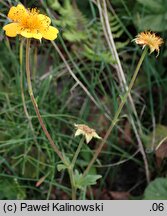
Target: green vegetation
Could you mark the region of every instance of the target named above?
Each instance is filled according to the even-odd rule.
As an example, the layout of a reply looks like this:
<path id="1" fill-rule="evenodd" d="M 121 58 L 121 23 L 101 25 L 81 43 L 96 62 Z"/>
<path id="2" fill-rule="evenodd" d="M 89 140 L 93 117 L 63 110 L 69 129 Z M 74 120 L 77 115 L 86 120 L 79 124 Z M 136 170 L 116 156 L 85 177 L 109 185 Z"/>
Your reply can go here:
<path id="1" fill-rule="evenodd" d="M 30 99 L 26 77 L 26 41 L 18 36 L 14 38 L 6 37 L 4 32 L 1 28 L 0 59 L 0 199 L 71 199 L 71 194 L 75 192 L 78 199 L 166 199 L 167 189 L 166 169 L 167 147 L 167 117 L 166 113 L 167 97 L 166 58 L 167 54 L 166 39 L 167 31 L 165 1 L 159 0 L 111 0 L 60 0 L 32 1 L 20 1 L 28 8 L 35 7 L 52 19 L 52 25 L 59 29 L 59 34 L 57 40 L 51 42 L 47 40 L 31 40 L 30 59 L 31 80 L 36 101 L 47 129 L 56 145 L 63 155 L 64 161 L 60 160 L 42 130 Z M 100 154 L 88 173 L 84 173 L 102 140 L 93 138 L 88 144 L 80 135 L 75 137 L 76 129 L 74 124 L 84 124 L 96 130 L 97 134 L 103 139 L 108 130 L 123 98 L 142 54 L 142 49 L 133 40 L 139 32 L 148 30 L 154 31 L 165 40 L 158 56 L 154 53 L 146 55 L 130 95 L 111 133 L 104 144 Z M 1 27 L 9 23 L 6 16 L 12 5 L 17 5 L 19 1 L 15 0 L 5 1 L 0 1 L 1 17 Z M 79 145 L 79 154 L 75 156 L 77 149 Z M 25 105 L 23 101 L 23 90 L 25 99 Z"/>

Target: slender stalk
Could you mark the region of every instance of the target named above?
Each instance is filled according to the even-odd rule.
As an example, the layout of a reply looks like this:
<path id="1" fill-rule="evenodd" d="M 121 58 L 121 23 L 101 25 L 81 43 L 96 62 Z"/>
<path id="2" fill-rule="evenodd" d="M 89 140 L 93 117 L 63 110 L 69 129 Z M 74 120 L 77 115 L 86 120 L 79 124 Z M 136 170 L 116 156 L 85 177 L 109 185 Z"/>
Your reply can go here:
<path id="1" fill-rule="evenodd" d="M 124 72 L 122 68 L 121 64 L 115 44 L 113 37 L 112 31 L 111 30 L 110 25 L 107 8 L 107 3 L 111 6 L 109 2 L 110 1 L 104 0 L 97 0 L 97 4 L 99 11 L 100 17 L 102 24 L 105 37 L 108 44 L 111 52 L 113 56 L 114 56 L 117 63 L 115 66 L 116 72 L 117 70 L 117 75 L 120 82 L 121 90 L 125 93 L 128 89 L 127 81 L 126 81 Z M 150 181 L 150 176 L 149 172 L 147 159 L 144 150 L 143 144 L 139 135 L 140 134 L 142 134 L 142 129 L 136 109 L 134 102 L 134 101 L 132 98 L 131 94 L 129 94 L 128 97 L 130 103 L 134 117 L 130 114 L 130 119 L 134 133 L 136 137 L 140 151 L 142 155 L 145 167 L 145 170 L 147 182 L 148 184 Z M 111 10 L 114 16 L 116 16 L 116 15 L 112 7 L 110 7 Z M 136 122 L 136 124 L 134 122 L 134 118 L 135 116 Z M 137 128 L 138 125 L 138 130 Z M 103 4 L 103 8 L 102 6 Z"/>
<path id="2" fill-rule="evenodd" d="M 84 142 L 84 137 L 82 137 L 80 141 L 77 149 L 73 158 L 72 163 L 72 167 L 74 167 L 76 161 L 81 149 Z"/>
<path id="3" fill-rule="evenodd" d="M 58 148 L 55 144 L 48 131 L 44 123 L 39 111 L 37 103 L 34 96 L 31 82 L 30 66 L 29 64 L 30 60 L 29 55 L 30 57 L 30 39 L 27 39 L 26 48 L 26 68 L 27 82 L 28 86 L 29 94 L 35 110 L 37 116 L 40 124 L 50 144 L 53 149 L 57 154 L 62 161 L 66 164 L 66 162 L 63 157 L 62 153 L 60 152 Z"/>
<path id="4" fill-rule="evenodd" d="M 147 53 L 148 49 L 147 47 L 146 47 L 143 52 L 137 66 L 135 71 L 131 80 L 127 91 L 122 99 L 118 109 L 109 128 L 106 133 L 103 140 L 102 141 L 99 146 L 96 150 L 94 155 L 92 159 L 89 163 L 83 175 L 86 175 L 89 171 L 91 167 L 97 158 L 101 151 L 105 143 L 112 131 L 112 130 L 117 122 L 118 120 L 118 118 L 122 110 L 122 109 L 126 102 L 129 94 L 134 84 L 140 68 L 145 57 Z"/>
<path id="5" fill-rule="evenodd" d="M 20 45 L 20 56 L 19 54 L 20 62 L 20 87 L 22 100 L 24 111 L 26 116 L 31 130 L 34 138 L 34 142 L 36 143 L 37 146 L 37 142 L 36 137 L 34 133 L 34 129 L 32 124 L 31 117 L 29 115 L 26 104 L 25 99 L 23 84 L 23 47 L 24 41 L 22 38 Z"/>
<path id="6" fill-rule="evenodd" d="M 22 72 L 23 68 L 23 46 L 24 40 L 21 40 L 20 47 L 20 57 L 19 55 L 20 59 L 20 87 L 22 100 L 24 111 L 29 123 L 29 125 L 32 131 L 33 131 L 33 128 L 30 116 L 29 116 L 25 101 L 24 91 L 23 84 L 23 70 Z"/>
<path id="7" fill-rule="evenodd" d="M 75 185 L 74 176 L 73 168 L 71 165 L 68 169 L 68 171 L 70 179 L 72 194 L 72 200 L 76 200 L 76 189 Z"/>
<path id="8" fill-rule="evenodd" d="M 79 143 L 79 144 L 75 153 L 72 161 L 70 166 L 68 167 L 68 171 L 70 179 L 71 186 L 72 192 L 72 200 L 76 200 L 76 190 L 74 178 L 74 167 L 78 156 L 82 147 L 84 141 L 84 137 L 82 137 L 82 138 Z"/>

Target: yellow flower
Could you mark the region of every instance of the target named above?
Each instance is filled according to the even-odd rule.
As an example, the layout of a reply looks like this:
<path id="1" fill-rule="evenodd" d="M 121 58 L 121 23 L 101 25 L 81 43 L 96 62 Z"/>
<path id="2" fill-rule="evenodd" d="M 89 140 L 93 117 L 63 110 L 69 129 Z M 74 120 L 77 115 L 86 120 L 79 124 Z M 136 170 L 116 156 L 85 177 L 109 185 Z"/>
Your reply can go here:
<path id="1" fill-rule="evenodd" d="M 160 37 L 155 35 L 157 34 L 150 32 L 140 32 L 142 33 L 138 34 L 134 40 L 137 43 L 135 44 L 143 45 L 143 49 L 145 46 L 149 46 L 150 50 L 150 53 L 154 52 L 156 50 L 158 52 L 157 56 L 159 53 L 159 48 L 163 43 L 163 39 Z"/>
<path id="2" fill-rule="evenodd" d="M 50 26 L 51 21 L 50 18 L 44 15 L 39 13 L 39 11 L 35 8 L 30 9 L 26 9 L 22 4 L 19 4 L 15 7 L 11 7 L 8 14 L 8 18 L 10 18 L 13 22 L 4 26 L 3 28 L 6 32 L 6 35 L 10 37 L 16 37 L 18 34 L 23 36 L 24 37 L 29 38 L 33 38 L 41 40 L 43 38 L 42 37 L 49 40 L 53 40 L 57 38 L 58 30 L 58 29 L 52 26 Z"/>
<path id="3" fill-rule="evenodd" d="M 97 134 L 95 130 L 91 128 L 86 125 L 82 124 L 74 124 L 74 125 L 76 128 L 77 129 L 75 133 L 75 136 L 84 135 L 86 139 L 87 144 L 90 142 L 93 137 L 96 138 L 101 139 L 101 137 Z"/>

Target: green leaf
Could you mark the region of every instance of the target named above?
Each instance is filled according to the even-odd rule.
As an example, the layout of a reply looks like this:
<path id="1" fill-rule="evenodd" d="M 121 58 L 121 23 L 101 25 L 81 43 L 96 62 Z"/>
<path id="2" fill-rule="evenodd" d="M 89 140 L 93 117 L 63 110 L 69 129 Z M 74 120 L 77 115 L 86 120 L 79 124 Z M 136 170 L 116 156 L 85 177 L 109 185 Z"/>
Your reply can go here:
<path id="1" fill-rule="evenodd" d="M 167 24 L 166 26 L 167 18 L 167 13 L 166 9 L 167 5 L 167 1 L 161 0 L 137 0 L 139 3 L 143 5 L 146 10 L 144 10 L 144 14 L 142 11 L 142 13 L 137 10 L 137 12 L 134 21 L 137 27 L 139 27 L 139 30 L 142 31 L 147 30 L 158 31 L 162 31 L 167 30 Z M 139 5 L 138 6 L 139 8 Z"/>
<path id="2" fill-rule="evenodd" d="M 67 169 L 67 166 L 63 164 L 58 164 L 57 167 L 57 169 L 59 172 L 63 170 Z"/>
<path id="3" fill-rule="evenodd" d="M 8 179 L 1 177 L 0 178 L 0 199 L 10 199 L 8 200 L 15 199 L 25 199 L 26 196 L 25 191 L 21 186 L 16 179 Z"/>
<path id="4" fill-rule="evenodd" d="M 71 163 L 69 158 L 63 151 L 62 153 L 63 157 L 66 163 L 66 164 L 70 165 Z"/>
<path id="5" fill-rule="evenodd" d="M 122 49 L 126 46 L 127 46 L 130 41 L 128 40 L 124 42 L 115 42 L 117 50 L 118 49 Z"/>
<path id="6" fill-rule="evenodd" d="M 87 34 L 86 36 L 85 32 L 78 31 L 74 30 L 75 31 L 70 30 L 69 31 L 65 31 L 63 34 L 63 37 L 67 40 L 71 42 L 79 42 L 87 39 Z"/>
<path id="7" fill-rule="evenodd" d="M 150 14 L 152 15 L 147 15 L 144 17 L 140 19 L 139 25 L 139 29 L 141 30 L 150 29 L 154 31 L 162 31 L 167 30 L 167 26 L 166 24 L 167 20 L 163 17 L 167 15 L 161 14 L 157 14 L 159 15 L 152 14 L 154 15 Z"/>
<path id="8" fill-rule="evenodd" d="M 80 172 L 79 174 L 78 170 L 75 170 L 75 172 L 74 179 L 76 188 L 80 189 L 84 189 L 86 187 L 91 185 L 95 185 L 97 180 L 101 178 L 103 176 L 99 175 L 89 175 L 83 176 Z"/>
<path id="9" fill-rule="evenodd" d="M 113 58 L 110 52 L 108 51 L 96 51 L 92 49 L 86 45 L 84 46 L 85 50 L 83 52 L 86 57 L 92 61 L 100 62 L 102 61 L 108 63 L 114 63 L 112 64 L 116 63 Z"/>
<path id="10" fill-rule="evenodd" d="M 154 131 L 147 135 L 144 135 L 143 137 L 144 143 L 146 147 L 149 151 L 150 148 L 151 150 L 153 145 L 155 150 L 156 148 L 159 145 L 163 139 L 167 137 L 167 127 L 160 124 L 158 124 L 155 129 Z"/>
<path id="11" fill-rule="evenodd" d="M 38 149 L 37 149 L 33 147 L 29 152 L 29 155 L 27 155 L 23 156 L 23 161 L 24 159 L 25 167 L 23 171 L 22 169 L 22 175 L 27 178 L 37 178 L 38 174 L 38 169 L 36 169 L 37 165 L 36 159 L 37 157 L 40 162 L 39 167 L 41 171 L 44 170 L 45 170 L 45 163 L 47 160 L 47 156 L 42 151 L 38 157 Z"/>
<path id="12" fill-rule="evenodd" d="M 164 6 L 164 0 L 136 0 L 151 11 L 155 13 L 153 14 L 158 13 L 162 13 L 167 10 L 166 9 Z"/>
<path id="13" fill-rule="evenodd" d="M 52 8 L 54 10 L 58 10 L 61 6 L 59 2 L 57 1 L 59 0 L 53 0 L 55 1 L 51 0 L 47 0 L 47 2 L 50 8 Z"/>
<path id="14" fill-rule="evenodd" d="M 63 163 L 57 165 L 57 170 L 59 171 L 67 169 L 70 164 L 71 164 L 70 160 L 63 151 L 62 153 L 63 157 L 65 161 L 65 164 Z"/>
<path id="15" fill-rule="evenodd" d="M 63 38 L 71 42 L 79 42 L 83 41 L 87 39 L 86 26 L 88 23 L 87 19 L 86 18 L 77 7 L 73 7 L 70 0 L 64 0 L 62 4 L 58 3 L 61 2 L 57 0 L 54 4 L 54 6 L 52 2 L 51 7 L 60 14 L 59 19 L 54 20 L 54 22 L 55 24 L 65 30 L 63 32 Z"/>
<path id="16" fill-rule="evenodd" d="M 144 193 L 144 200 L 167 200 L 167 178 L 157 178 L 149 184 Z"/>

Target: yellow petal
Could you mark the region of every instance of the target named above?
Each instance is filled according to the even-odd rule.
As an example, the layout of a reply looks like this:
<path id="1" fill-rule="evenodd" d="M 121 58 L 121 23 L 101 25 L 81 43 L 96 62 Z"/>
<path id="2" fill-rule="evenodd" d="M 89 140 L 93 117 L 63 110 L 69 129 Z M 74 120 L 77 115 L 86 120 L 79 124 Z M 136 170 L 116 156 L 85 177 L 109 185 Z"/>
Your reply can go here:
<path id="1" fill-rule="evenodd" d="M 23 29 L 20 33 L 23 37 L 28 38 L 32 38 L 39 39 L 39 41 L 42 37 L 41 33 L 39 33 L 36 31 L 30 31 L 26 29 L 24 31 Z"/>
<path id="2" fill-rule="evenodd" d="M 20 25 L 17 23 L 12 23 L 5 25 L 3 28 L 3 30 L 7 31 L 5 32 L 7 36 L 12 37 L 16 37 L 16 35 L 20 33 Z"/>
<path id="3" fill-rule="evenodd" d="M 59 33 L 58 29 L 52 26 L 49 26 L 47 30 L 42 31 L 41 33 L 44 38 L 48 40 L 55 40 L 57 38 L 57 34 Z"/>
<path id="4" fill-rule="evenodd" d="M 89 134 L 85 134 L 86 141 L 87 145 L 91 140 L 93 138 L 92 135 Z"/>
<path id="5" fill-rule="evenodd" d="M 102 139 L 95 131 L 92 135 L 93 137 L 98 139 Z"/>
<path id="6" fill-rule="evenodd" d="M 79 135 L 83 134 L 83 131 L 79 129 L 77 129 L 75 133 L 75 136 L 79 136 Z"/>
<path id="7" fill-rule="evenodd" d="M 37 16 L 39 20 L 43 23 L 47 23 L 48 27 L 50 25 L 51 21 L 51 19 L 47 16 L 42 14 L 38 14 L 38 16 Z"/>
<path id="8" fill-rule="evenodd" d="M 8 17 L 14 21 L 21 21 L 28 12 L 22 4 L 18 4 L 15 8 L 14 6 L 10 8 L 8 15 Z"/>

